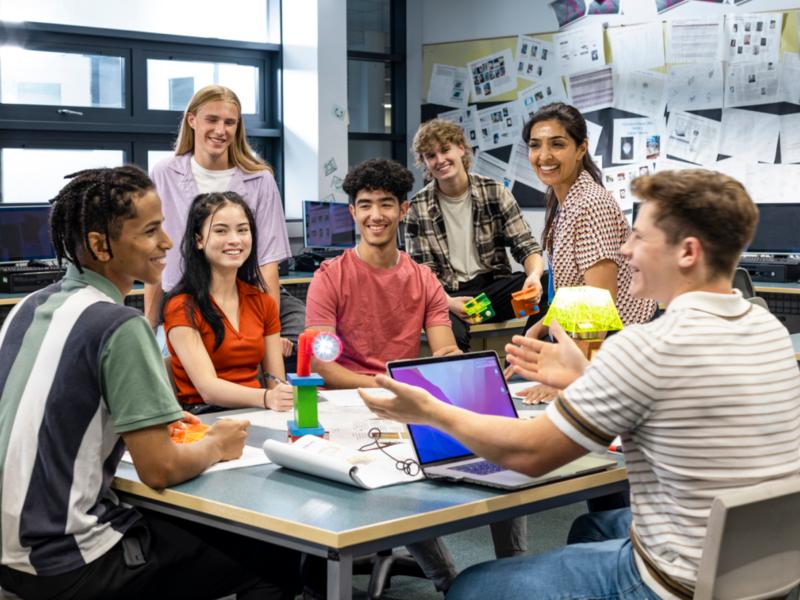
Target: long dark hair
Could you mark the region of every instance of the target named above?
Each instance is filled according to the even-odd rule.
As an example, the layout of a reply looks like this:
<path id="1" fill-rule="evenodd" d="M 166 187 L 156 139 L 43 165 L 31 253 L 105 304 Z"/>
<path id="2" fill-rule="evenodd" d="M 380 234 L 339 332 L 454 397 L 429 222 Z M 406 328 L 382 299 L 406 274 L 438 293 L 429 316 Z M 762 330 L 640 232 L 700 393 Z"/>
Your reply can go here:
<path id="1" fill-rule="evenodd" d="M 181 253 L 184 263 L 184 272 L 178 284 L 165 295 L 161 307 L 161 320 L 164 321 L 164 311 L 167 304 L 172 298 L 186 293 L 188 301 L 184 305 L 187 317 L 198 330 L 200 329 L 196 315 L 198 310 L 215 335 L 215 351 L 221 344 L 226 336 L 222 313 L 215 308 L 209 291 L 212 279 L 211 268 L 203 251 L 197 247 L 197 236 L 204 240 L 203 227 L 206 221 L 210 216 L 209 229 L 217 212 L 226 205 L 237 205 L 242 208 L 249 224 L 252 240 L 251 253 L 237 271 L 237 278 L 250 285 L 267 292 L 267 286 L 260 272 L 257 259 L 258 235 L 253 214 L 249 207 L 239 195 L 233 192 L 201 194 L 194 199 L 190 208 L 186 229 L 181 244 Z"/>
<path id="2" fill-rule="evenodd" d="M 571 139 L 579 146 L 584 140 L 588 139 L 586 121 L 580 112 L 572 106 L 562 103 L 553 103 L 542 108 L 536 112 L 526 124 L 522 133 L 522 138 L 525 143 L 529 143 L 532 129 L 536 123 L 555 120 L 559 122 L 564 128 Z M 546 204 L 545 225 L 541 237 L 548 252 L 552 250 L 552 228 L 559 202 L 551 185 L 545 195 Z M 595 164 L 587 151 L 584 156 L 579 173 L 586 170 L 598 184 L 602 185 L 602 175 L 600 170 Z"/>

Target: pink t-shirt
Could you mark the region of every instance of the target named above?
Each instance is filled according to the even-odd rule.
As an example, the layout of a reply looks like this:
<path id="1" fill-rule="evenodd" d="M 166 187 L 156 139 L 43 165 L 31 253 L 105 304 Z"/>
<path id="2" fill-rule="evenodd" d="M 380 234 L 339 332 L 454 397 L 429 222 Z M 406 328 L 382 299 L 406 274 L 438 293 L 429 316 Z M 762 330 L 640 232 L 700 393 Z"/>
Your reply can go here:
<path id="1" fill-rule="evenodd" d="M 417 264 L 405 252 L 400 252 L 400 261 L 395 267 L 385 270 L 373 268 L 361 260 L 353 249 L 348 249 L 342 256 L 324 262 L 315 273 L 309 288 L 306 301 L 306 327 L 334 326 L 345 347 L 337 363 L 358 374 L 375 375 L 384 372 L 387 361 L 418 357 L 422 330 L 437 326 L 451 326 L 446 295 L 440 282 L 428 267 Z"/>

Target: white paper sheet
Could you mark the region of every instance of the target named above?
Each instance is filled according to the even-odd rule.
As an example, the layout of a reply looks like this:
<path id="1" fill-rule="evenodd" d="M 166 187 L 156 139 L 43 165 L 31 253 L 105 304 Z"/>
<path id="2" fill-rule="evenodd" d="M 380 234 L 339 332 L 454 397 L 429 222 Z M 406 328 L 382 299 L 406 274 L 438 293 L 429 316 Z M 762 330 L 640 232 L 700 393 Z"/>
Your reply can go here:
<path id="1" fill-rule="evenodd" d="M 747 161 L 743 159 L 735 157 L 729 157 L 718 161 L 708 167 L 709 170 L 716 171 L 722 174 L 733 178 L 739 181 L 744 185 L 745 183 L 746 165 Z"/>
<path id="2" fill-rule="evenodd" d="M 684 112 L 677 111 L 670 113 L 667 128 L 665 153 L 674 157 L 701 165 L 710 165 L 716 162 L 718 153 L 721 130 L 721 123 L 713 120 Z"/>
<path id="3" fill-rule="evenodd" d="M 665 74 L 652 71 L 631 71 L 621 73 L 614 94 L 614 107 L 624 111 L 642 115 L 655 119 L 663 118 L 667 100 L 667 87 Z"/>
<path id="4" fill-rule="evenodd" d="M 612 62 L 595 70 L 578 73 L 567 76 L 567 90 L 573 106 L 583 113 L 612 107 L 614 100 L 614 86 L 616 79 L 616 72 Z"/>
<path id="5" fill-rule="evenodd" d="M 374 418 L 374 414 L 370 412 L 362 402 L 360 406 L 339 407 L 330 402 L 319 402 L 318 407 L 318 417 L 323 427 L 328 428 L 338 423 L 349 422 L 357 419 Z M 220 416 L 219 419 L 228 418 L 245 419 L 250 421 L 251 425 L 286 431 L 288 421 L 294 418 L 292 411 L 280 412 L 269 410 L 257 410 L 230 417 Z"/>
<path id="6" fill-rule="evenodd" d="M 476 118 L 478 122 L 480 145 L 481 150 L 485 150 L 509 146 L 519 139 L 525 122 L 518 102 L 508 102 L 485 109 L 478 110 Z"/>
<path id="7" fill-rule="evenodd" d="M 471 92 L 473 102 L 492 99 L 499 95 L 516 89 L 517 85 L 516 78 L 516 70 L 512 58 L 512 50 L 509 48 L 478 59 L 467 64 L 472 88 Z"/>
<path id="8" fill-rule="evenodd" d="M 670 112 L 677 111 L 716 109 L 722 108 L 724 101 L 723 89 L 724 81 L 724 74 L 722 62 L 710 62 L 706 63 L 669 66 L 667 72 L 667 104 Z"/>
<path id="9" fill-rule="evenodd" d="M 779 117 L 780 125 L 780 136 L 781 164 L 800 163 L 800 112 L 795 114 L 783 115 Z"/>
<path id="10" fill-rule="evenodd" d="M 546 80 L 551 81 L 561 76 L 554 44 L 534 37 L 519 35 L 515 57 L 516 71 L 516 76 L 521 78 L 539 82 Z"/>
<path id="11" fill-rule="evenodd" d="M 561 32 L 553 35 L 553 41 L 558 57 L 558 62 L 561 74 L 565 76 L 588 70 L 596 69 L 605 64 L 603 29 L 602 25 L 598 24 L 594 26 Z"/>
<path id="12" fill-rule="evenodd" d="M 659 120 L 644 118 L 631 118 L 627 119 L 614 119 L 613 126 L 613 146 L 611 162 L 615 164 L 623 164 L 638 163 L 648 160 L 655 160 L 659 157 L 661 133 L 664 127 L 663 120 Z"/>
<path id="13" fill-rule="evenodd" d="M 606 30 L 611 46 L 613 59 L 620 73 L 661 67 L 665 65 L 663 26 L 661 20 L 640 25 L 610 28 Z"/>
<path id="14" fill-rule="evenodd" d="M 687 18 L 675 18 L 667 21 L 666 48 L 666 63 L 692 63 L 721 61 L 722 57 L 722 43 L 724 31 L 723 25 L 724 19 L 722 15 Z"/>
<path id="15" fill-rule="evenodd" d="M 746 62 L 754 60 L 763 60 L 776 62 L 780 61 L 780 50 L 782 19 L 783 13 L 745 13 L 743 14 L 727 14 L 725 21 L 725 35 L 724 40 L 726 61 L 730 63 Z"/>
<path id="16" fill-rule="evenodd" d="M 367 409 L 357 389 L 343 389 L 341 390 L 318 390 L 318 397 L 325 400 L 339 408 L 346 407 L 361 407 Z M 370 389 L 370 393 L 383 397 L 393 397 L 392 393 L 382 388 Z"/>
<path id="17" fill-rule="evenodd" d="M 772 103 L 779 101 L 779 86 L 781 67 L 780 62 L 756 62 L 726 64 L 724 95 L 724 104 L 726 108 Z"/>
<path id="18" fill-rule="evenodd" d="M 241 468 L 268 464 L 271 462 L 261 449 L 245 445 L 241 458 L 228 461 L 215 463 L 206 469 L 202 474 L 210 473 Z M 127 451 L 123 454 L 122 461 L 128 463 L 133 464 L 133 460 L 129 452 Z"/>
<path id="19" fill-rule="evenodd" d="M 800 188 L 800 165 L 783 164 L 771 165 L 748 163 L 746 167 L 746 189 L 755 203 L 792 203 L 797 202 L 798 192 Z"/>
<path id="20" fill-rule="evenodd" d="M 538 383 L 529 381 L 519 382 L 507 384 L 512 397 L 518 398 L 522 397 L 518 394 L 523 390 L 526 390 L 539 384 Z"/>
<path id="21" fill-rule="evenodd" d="M 475 157 L 473 161 L 471 171 L 502 183 L 509 187 L 512 182 L 505 176 L 508 169 L 508 164 L 498 158 L 481 150 Z"/>
<path id="22" fill-rule="evenodd" d="M 543 193 L 547 191 L 547 186 L 541 182 L 537 175 L 528 158 L 528 144 L 519 138 L 514 144 L 506 176 L 507 179 L 512 182 L 520 182 Z"/>
<path id="23" fill-rule="evenodd" d="M 639 176 L 651 174 L 655 171 L 655 161 L 646 161 L 636 164 L 624 165 L 603 169 L 603 183 L 605 188 L 614 198 L 619 203 L 620 207 L 623 211 L 632 209 L 635 198 L 631 192 L 630 186 L 632 181 Z"/>
<path id="24" fill-rule="evenodd" d="M 408 440 L 408 436 L 403 425 L 397 422 L 385 419 L 373 418 L 371 419 L 359 419 L 334 425 L 328 428 L 330 440 L 343 446 L 357 449 L 375 440 L 368 435 L 370 431 L 375 428 L 379 429 L 382 434 L 388 434 L 399 437 L 397 441 Z"/>
<path id="25" fill-rule="evenodd" d="M 475 120 L 476 109 L 471 106 L 464 109 L 458 109 L 437 114 L 437 117 L 458 124 L 464 131 L 466 139 L 471 146 L 476 147 L 480 147 L 480 140 L 477 134 L 477 124 Z"/>
<path id="26" fill-rule="evenodd" d="M 787 102 L 800 105 L 800 54 L 785 52 L 783 56 L 783 61 L 781 67 L 781 73 L 779 87 L 779 101 Z"/>
<path id="27" fill-rule="evenodd" d="M 588 144 L 588 152 L 594 157 L 597 153 L 597 149 L 603 129 L 603 127 L 586 119 Z"/>
<path id="28" fill-rule="evenodd" d="M 467 106 L 469 91 L 467 84 L 469 75 L 467 69 L 434 63 L 427 98 L 427 103 L 449 106 L 455 108 L 463 108 Z"/>
<path id="29" fill-rule="evenodd" d="M 683 4 L 685 4 L 690 0 L 655 0 L 656 8 L 658 13 L 660 14 Z"/>
<path id="30" fill-rule="evenodd" d="M 560 77 L 550 82 L 544 82 L 535 84 L 518 93 L 518 98 L 520 102 L 523 113 L 523 118 L 527 121 L 542 107 L 555 102 L 570 103 Z"/>
<path id="31" fill-rule="evenodd" d="M 780 130 L 780 117 L 776 115 L 733 108 L 722 110 L 722 133 L 720 141 L 719 154 L 735 157 L 754 162 L 774 163 L 777 149 Z"/>

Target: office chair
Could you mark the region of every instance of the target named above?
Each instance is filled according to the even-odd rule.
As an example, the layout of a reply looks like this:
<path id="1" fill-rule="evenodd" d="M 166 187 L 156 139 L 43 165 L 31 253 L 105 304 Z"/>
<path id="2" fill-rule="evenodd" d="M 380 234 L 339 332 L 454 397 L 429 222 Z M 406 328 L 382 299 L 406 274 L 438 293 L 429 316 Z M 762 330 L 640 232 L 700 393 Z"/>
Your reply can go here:
<path id="1" fill-rule="evenodd" d="M 367 600 L 380 600 L 383 596 L 384 590 L 391 587 L 391 576 L 408 576 L 426 579 L 426 576 L 417 562 L 405 548 L 394 551 L 387 550 L 356 558 L 353 563 L 353 575 L 360 575 L 367 574 L 371 575 L 367 593 Z"/>
<path id="2" fill-rule="evenodd" d="M 761 307 L 768 311 L 769 311 L 768 305 L 764 299 L 757 296 L 749 272 L 745 269 L 739 266 L 734 273 L 733 284 L 733 289 L 737 289 L 741 291 L 744 299 L 751 303 Z"/>
<path id="3" fill-rule="evenodd" d="M 800 479 L 795 478 L 789 481 L 769 484 L 752 489 L 717 497 L 713 502 L 699 568 L 694 600 L 759 600 L 784 596 L 800 582 L 800 519 L 796 518 L 800 510 Z"/>

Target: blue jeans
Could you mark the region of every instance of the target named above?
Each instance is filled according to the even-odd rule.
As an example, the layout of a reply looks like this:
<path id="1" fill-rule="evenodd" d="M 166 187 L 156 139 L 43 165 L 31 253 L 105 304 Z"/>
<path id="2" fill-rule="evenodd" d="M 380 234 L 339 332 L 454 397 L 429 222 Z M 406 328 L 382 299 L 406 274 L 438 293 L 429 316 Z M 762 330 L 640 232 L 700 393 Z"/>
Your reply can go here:
<path id="1" fill-rule="evenodd" d="M 447 596 L 447 600 L 496 598 L 525 598 L 571 600 L 597 599 L 612 600 L 658 600 L 658 596 L 644 584 L 636 566 L 633 547 L 628 532 L 632 517 L 630 508 L 582 515 L 573 523 L 566 546 L 545 554 L 498 560 L 474 566 L 466 570 L 456 579 Z"/>

